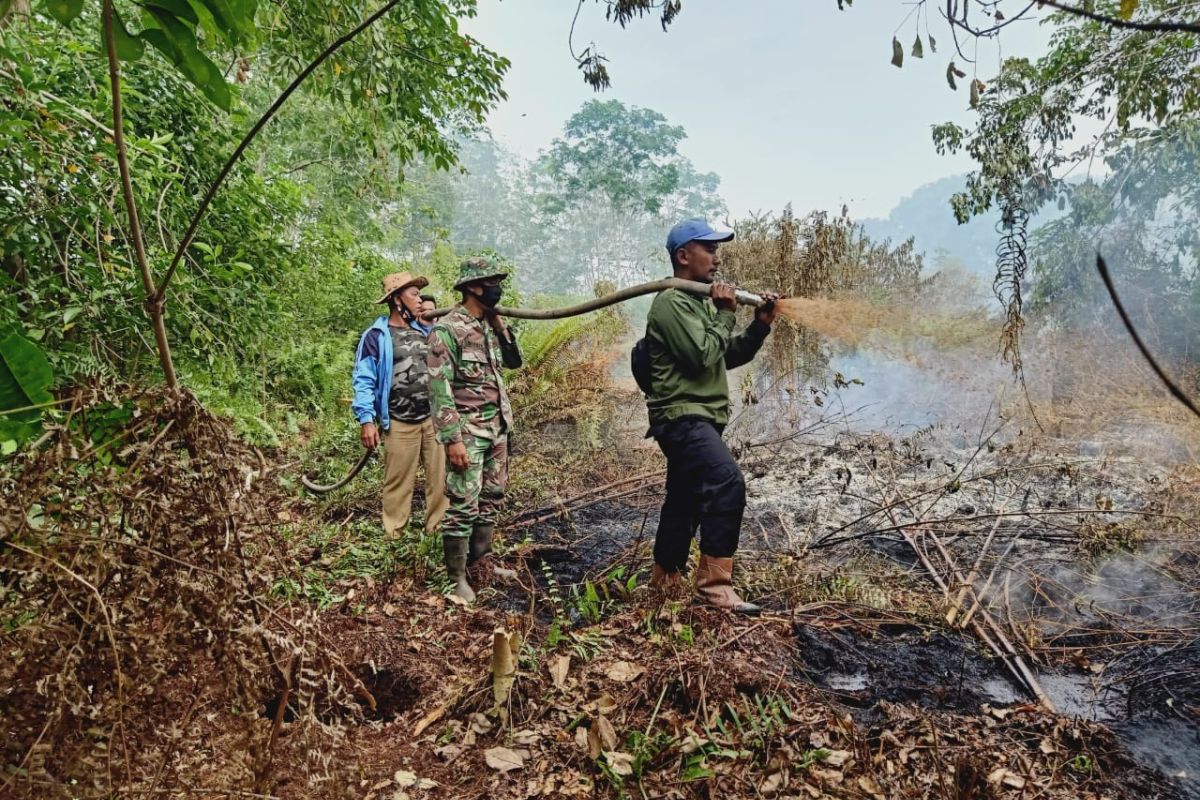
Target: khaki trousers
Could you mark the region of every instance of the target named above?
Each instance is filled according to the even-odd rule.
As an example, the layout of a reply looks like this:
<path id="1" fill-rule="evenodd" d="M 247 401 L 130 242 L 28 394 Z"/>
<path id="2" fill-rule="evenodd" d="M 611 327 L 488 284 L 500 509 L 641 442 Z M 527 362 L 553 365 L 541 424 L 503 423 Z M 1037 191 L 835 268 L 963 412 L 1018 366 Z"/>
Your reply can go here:
<path id="1" fill-rule="evenodd" d="M 419 423 L 412 424 L 392 420 L 389 428 L 384 434 L 383 523 L 387 536 L 395 538 L 401 537 L 410 518 L 415 479 L 419 460 L 423 464 L 425 472 L 426 533 L 433 533 L 438 529 L 449 503 L 445 494 L 446 470 L 446 456 L 444 447 L 436 440 L 431 419 Z"/>

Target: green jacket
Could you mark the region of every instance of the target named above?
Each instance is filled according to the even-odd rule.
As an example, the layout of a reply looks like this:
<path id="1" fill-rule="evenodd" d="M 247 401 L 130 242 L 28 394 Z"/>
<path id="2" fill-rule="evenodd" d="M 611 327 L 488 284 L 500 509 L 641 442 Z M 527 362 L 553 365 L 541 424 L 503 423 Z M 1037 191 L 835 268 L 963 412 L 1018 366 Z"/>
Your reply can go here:
<path id="1" fill-rule="evenodd" d="M 717 311 L 710 300 L 669 288 L 655 297 L 649 313 L 646 334 L 651 366 L 651 391 L 647 399 L 650 425 L 655 425 L 684 416 L 699 416 L 723 425 L 729 421 L 730 403 L 726 371 L 748 363 L 758 352 L 771 327 L 756 320 L 741 333 L 734 336 L 735 314 L 731 311 Z"/>

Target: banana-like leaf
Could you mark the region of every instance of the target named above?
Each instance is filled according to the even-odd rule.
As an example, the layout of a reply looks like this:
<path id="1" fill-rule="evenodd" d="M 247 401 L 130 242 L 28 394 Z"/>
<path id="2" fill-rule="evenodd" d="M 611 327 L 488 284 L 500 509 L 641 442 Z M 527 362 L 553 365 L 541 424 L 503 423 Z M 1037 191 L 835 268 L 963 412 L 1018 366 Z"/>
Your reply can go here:
<path id="1" fill-rule="evenodd" d="M 51 403 L 53 399 L 49 392 L 53 377 L 50 364 L 39 347 L 10 326 L 0 330 L 0 440 L 14 440 L 21 441 L 37 431 L 43 409 L 30 407 Z"/>
<path id="2" fill-rule="evenodd" d="M 114 7 L 114 38 L 118 57 L 124 61 L 138 61 L 144 53 L 144 44 L 137 36 L 130 34 L 118 12 Z"/>
<path id="3" fill-rule="evenodd" d="M 160 11 L 165 12 L 180 21 L 189 23 L 193 26 L 199 24 L 200 19 L 197 13 L 188 0 L 142 0 L 141 6 L 157 16 Z"/>
<path id="4" fill-rule="evenodd" d="M 255 31 L 254 20 L 257 9 L 257 0 L 191 0 L 194 6 L 201 6 L 210 13 L 221 33 L 232 44 L 237 44 L 254 39 Z"/>

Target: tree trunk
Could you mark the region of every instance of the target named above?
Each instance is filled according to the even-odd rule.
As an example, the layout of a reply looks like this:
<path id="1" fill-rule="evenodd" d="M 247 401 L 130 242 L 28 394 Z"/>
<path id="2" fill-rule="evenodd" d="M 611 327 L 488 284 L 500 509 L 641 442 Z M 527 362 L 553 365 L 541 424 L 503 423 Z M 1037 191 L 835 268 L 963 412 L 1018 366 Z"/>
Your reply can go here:
<path id="1" fill-rule="evenodd" d="M 30 4 L 30 0 L 15 0 L 6 12 L 0 15 L 0 30 L 4 29 L 19 16 L 29 16 L 31 9 Z"/>
<path id="2" fill-rule="evenodd" d="M 112 98 L 114 143 L 135 257 L 147 299 L 145 307 L 153 328 L 160 362 L 166 383 L 171 388 L 176 388 L 178 384 L 165 328 L 163 298 L 157 293 L 146 255 L 141 227 L 130 175 L 123 130 L 123 118 L 120 83 L 120 65 L 116 50 L 114 28 L 114 16 L 112 0 L 104 0 L 102 12 L 104 39 L 108 57 Z"/>

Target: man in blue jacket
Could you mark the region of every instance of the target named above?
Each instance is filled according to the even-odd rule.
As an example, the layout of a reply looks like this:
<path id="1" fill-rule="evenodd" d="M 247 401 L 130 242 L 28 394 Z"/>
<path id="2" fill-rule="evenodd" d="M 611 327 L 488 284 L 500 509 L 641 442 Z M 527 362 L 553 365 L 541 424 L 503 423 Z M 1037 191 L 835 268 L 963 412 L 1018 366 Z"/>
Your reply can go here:
<path id="1" fill-rule="evenodd" d="M 369 449 L 384 445 L 383 524 L 389 537 L 400 537 L 409 521 L 418 462 L 425 468 L 426 533 L 437 531 L 448 504 L 445 494 L 446 460 L 444 449 L 436 440 L 430 415 L 429 380 L 426 360 L 429 328 L 421 321 L 420 289 L 428 285 L 428 279 L 402 271 L 383 278 L 383 295 L 375 302 L 388 305 L 389 313 L 378 318 L 359 340 L 353 373 L 353 412 L 361 428 L 361 442 Z"/>

